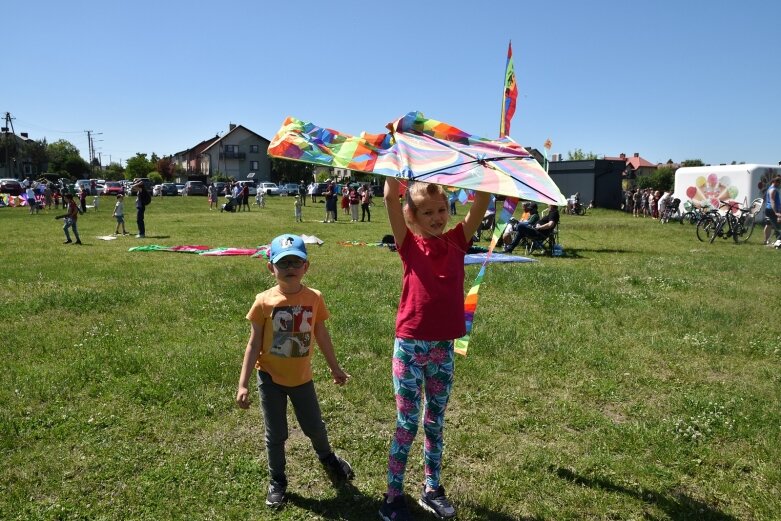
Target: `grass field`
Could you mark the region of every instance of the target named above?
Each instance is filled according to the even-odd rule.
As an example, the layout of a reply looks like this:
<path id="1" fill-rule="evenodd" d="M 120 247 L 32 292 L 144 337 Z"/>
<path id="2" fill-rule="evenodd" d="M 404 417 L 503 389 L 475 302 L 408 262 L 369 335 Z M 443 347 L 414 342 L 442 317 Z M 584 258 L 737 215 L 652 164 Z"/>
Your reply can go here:
<path id="1" fill-rule="evenodd" d="M 382 205 L 374 207 L 372 223 L 322 224 L 323 204 L 305 206 L 303 224 L 294 224 L 292 198 L 268 198 L 268 208 L 234 215 L 208 211 L 205 198 L 156 198 L 147 211 L 147 239 L 96 240 L 114 231 L 109 201 L 78 219 L 84 246 L 65 245 L 57 210 L 29 216 L 26 209 L 0 209 L 2 360 L 0 394 L 0 520 L 233 520 L 373 520 L 385 485 L 385 463 L 395 420 L 389 358 L 401 280 L 399 257 L 383 248 L 339 246 L 337 240 L 377 241 L 390 230 Z M 567 256 L 529 264 L 491 265 L 483 285 L 469 357 L 457 359 L 456 381 L 447 420 L 443 481 L 463 520 L 690 519 L 781 520 L 781 331 L 777 304 L 779 252 L 760 245 L 761 228 L 746 245 L 698 243 L 693 228 L 598 210 L 584 217 L 563 216 L 560 238 Z M 309 249 L 312 265 L 305 282 L 323 292 L 333 317 L 327 321 L 342 365 L 354 378 L 342 389 L 331 384 L 322 356 L 314 356 L 316 386 L 334 447 L 355 466 L 355 486 L 334 490 L 294 420 L 288 447 L 289 504 L 276 514 L 264 507 L 267 472 L 256 392 L 249 412 L 234 407 L 234 397 L 249 326 L 244 317 L 257 292 L 273 284 L 264 262 L 246 257 L 215 257 L 127 250 L 141 244 L 255 247 L 283 232 L 314 234 L 326 243 Z M 421 432 L 415 442 L 406 481 L 408 495 L 415 497 L 422 479 Z M 467 268 L 468 286 L 478 267 Z M 135 231 L 134 216 L 129 211 L 128 228 Z M 431 519 L 415 505 L 417 518 Z"/>

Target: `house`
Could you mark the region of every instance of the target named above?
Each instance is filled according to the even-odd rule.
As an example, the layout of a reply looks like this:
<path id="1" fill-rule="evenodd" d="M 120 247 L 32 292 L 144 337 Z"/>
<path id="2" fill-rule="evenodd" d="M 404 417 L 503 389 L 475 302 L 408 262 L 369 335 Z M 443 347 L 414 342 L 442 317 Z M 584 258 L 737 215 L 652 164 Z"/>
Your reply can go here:
<path id="1" fill-rule="evenodd" d="M 228 132 L 221 136 L 203 141 L 190 149 L 175 154 L 174 159 L 177 165 L 186 171 L 189 177 L 198 176 L 207 180 L 214 177 L 228 177 L 238 180 L 253 179 L 257 182 L 271 181 L 271 165 L 267 152 L 270 141 L 242 125 L 230 124 Z"/>
<path id="2" fill-rule="evenodd" d="M 0 177 L 20 179 L 38 174 L 36 166 L 31 158 L 29 153 L 28 144 L 33 142 L 25 132 L 17 135 L 8 127 L 3 127 L 0 136 Z"/>
<path id="3" fill-rule="evenodd" d="M 634 153 L 632 157 L 627 157 L 625 153 L 621 153 L 618 157 L 605 157 L 604 160 L 617 160 L 624 161 L 626 165 L 624 171 L 623 178 L 631 182 L 641 176 L 651 174 L 655 172 L 658 166 L 640 157 L 639 153 Z"/>
<path id="4" fill-rule="evenodd" d="M 202 141 L 190 149 L 175 153 L 172 157 L 177 168 L 184 172 L 188 178 L 201 175 L 201 155 L 206 148 L 220 136 L 218 136 Z"/>

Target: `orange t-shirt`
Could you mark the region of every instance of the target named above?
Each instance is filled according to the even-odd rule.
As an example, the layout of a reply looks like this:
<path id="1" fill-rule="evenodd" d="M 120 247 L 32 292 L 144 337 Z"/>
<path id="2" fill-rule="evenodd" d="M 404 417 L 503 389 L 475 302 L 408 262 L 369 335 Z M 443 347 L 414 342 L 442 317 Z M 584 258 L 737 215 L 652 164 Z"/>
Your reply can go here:
<path id="1" fill-rule="evenodd" d="M 246 317 L 250 321 L 261 326 L 263 333 L 261 350 L 255 365 L 257 369 L 267 372 L 275 383 L 286 386 L 299 386 L 312 380 L 311 355 L 314 344 L 314 325 L 325 320 L 330 316 L 320 291 L 305 286 L 295 295 L 286 295 L 276 286 L 257 295 L 255 301 Z"/>

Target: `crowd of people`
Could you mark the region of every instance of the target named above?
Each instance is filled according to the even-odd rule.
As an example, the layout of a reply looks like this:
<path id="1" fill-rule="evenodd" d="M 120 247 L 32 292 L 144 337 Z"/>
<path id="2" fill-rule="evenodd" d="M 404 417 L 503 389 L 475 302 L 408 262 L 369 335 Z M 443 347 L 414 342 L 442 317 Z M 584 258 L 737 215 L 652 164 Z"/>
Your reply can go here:
<path id="1" fill-rule="evenodd" d="M 664 213 L 669 202 L 672 201 L 672 192 L 668 191 L 655 190 L 651 188 L 642 189 L 636 188 L 623 192 L 623 198 L 621 208 L 624 211 L 631 214 L 636 217 L 649 217 L 655 219 L 659 219 Z"/>
<path id="2" fill-rule="evenodd" d="M 323 222 L 328 223 L 338 222 L 338 207 L 341 208 L 341 212 L 345 217 L 349 217 L 350 222 L 371 222 L 371 207 L 373 203 L 373 190 L 368 183 L 360 184 L 356 183 L 339 185 L 334 180 L 328 180 L 324 191 L 322 195 L 325 201 L 325 214 Z M 308 186 L 308 192 L 313 195 L 313 185 Z M 359 220 L 359 208 L 361 213 Z"/>

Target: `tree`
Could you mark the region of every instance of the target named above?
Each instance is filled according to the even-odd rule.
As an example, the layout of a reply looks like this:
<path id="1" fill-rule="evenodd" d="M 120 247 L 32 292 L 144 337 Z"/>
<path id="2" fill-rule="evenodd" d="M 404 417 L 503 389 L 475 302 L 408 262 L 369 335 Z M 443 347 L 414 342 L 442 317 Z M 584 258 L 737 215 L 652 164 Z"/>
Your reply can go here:
<path id="1" fill-rule="evenodd" d="M 160 174 L 165 181 L 170 181 L 175 177 L 176 166 L 171 157 L 166 157 L 158 159 L 154 162 L 155 170 L 160 173 Z M 153 159 L 155 156 L 153 153 Z"/>
<path id="2" fill-rule="evenodd" d="M 124 179 L 124 169 L 119 163 L 113 162 L 106 167 L 104 171 L 104 175 L 107 180 L 120 180 Z"/>
<path id="3" fill-rule="evenodd" d="M 655 190 L 668 191 L 672 191 L 674 186 L 674 180 L 675 168 L 671 166 L 663 166 L 656 169 L 654 173 L 638 177 L 637 187 L 641 189 L 647 188 L 651 188 Z"/>
<path id="4" fill-rule="evenodd" d="M 588 153 L 584 153 L 582 149 L 578 148 L 573 151 L 568 151 L 568 160 L 593 160 L 598 158 L 597 155 L 590 151 Z"/>
<path id="5" fill-rule="evenodd" d="M 126 179 L 131 179 L 147 177 L 150 172 L 154 171 L 154 165 L 147 159 L 147 155 L 144 153 L 138 153 L 134 156 L 126 161 L 125 175 Z"/>
<path id="6" fill-rule="evenodd" d="M 283 181 L 297 182 L 301 180 L 307 180 L 312 178 L 312 165 L 303 162 L 287 160 L 275 158 L 270 158 L 271 164 L 271 173 L 272 181 L 278 182 Z"/>
<path id="7" fill-rule="evenodd" d="M 90 171 L 90 167 L 87 161 L 79 156 L 70 156 L 64 162 L 63 169 L 71 179 L 82 178 L 86 178 Z"/>
<path id="8" fill-rule="evenodd" d="M 48 147 L 45 137 L 43 140 L 31 141 L 26 141 L 23 145 L 23 150 L 22 155 L 30 160 L 34 172 L 43 173 L 47 171 L 48 158 L 47 153 L 47 147 Z"/>
<path id="9" fill-rule="evenodd" d="M 76 157 L 86 164 L 86 162 L 81 158 L 79 150 L 72 144 L 66 140 L 61 139 L 48 145 L 46 150 L 48 158 L 49 165 L 48 169 L 52 172 L 65 174 L 69 171 L 66 165 L 70 160 L 72 170 L 78 162 L 75 161 Z M 89 170 L 88 164 L 85 171 Z"/>
<path id="10" fill-rule="evenodd" d="M 682 161 L 681 166 L 686 167 L 705 166 L 702 160 L 698 159 L 689 159 Z"/>

